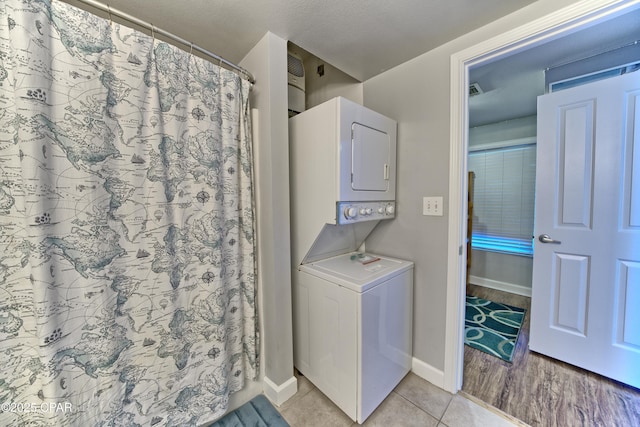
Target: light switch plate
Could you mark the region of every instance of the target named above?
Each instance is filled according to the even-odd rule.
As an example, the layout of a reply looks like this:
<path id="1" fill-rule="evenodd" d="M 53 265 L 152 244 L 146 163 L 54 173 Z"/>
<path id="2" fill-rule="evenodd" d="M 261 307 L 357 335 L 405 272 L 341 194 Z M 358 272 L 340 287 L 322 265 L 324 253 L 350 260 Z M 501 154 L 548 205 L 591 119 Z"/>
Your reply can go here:
<path id="1" fill-rule="evenodd" d="M 423 197 L 423 215 L 436 216 L 443 216 L 443 196 L 437 196 L 435 197 Z"/>

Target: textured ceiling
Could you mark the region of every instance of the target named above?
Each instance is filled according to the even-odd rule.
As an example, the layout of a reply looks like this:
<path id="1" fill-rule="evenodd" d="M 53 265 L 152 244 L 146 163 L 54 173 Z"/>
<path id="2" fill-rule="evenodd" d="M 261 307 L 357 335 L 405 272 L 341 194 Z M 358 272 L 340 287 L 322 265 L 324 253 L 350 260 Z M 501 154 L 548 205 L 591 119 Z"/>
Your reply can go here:
<path id="1" fill-rule="evenodd" d="M 357 79 L 363 81 L 529 4 L 535 0 L 404 0 L 400 2 L 383 0 L 109 0 L 101 2 L 192 42 L 233 62 L 239 62 L 268 30 L 292 42 Z M 77 1 L 66 0 L 70 3 L 78 5 Z"/>

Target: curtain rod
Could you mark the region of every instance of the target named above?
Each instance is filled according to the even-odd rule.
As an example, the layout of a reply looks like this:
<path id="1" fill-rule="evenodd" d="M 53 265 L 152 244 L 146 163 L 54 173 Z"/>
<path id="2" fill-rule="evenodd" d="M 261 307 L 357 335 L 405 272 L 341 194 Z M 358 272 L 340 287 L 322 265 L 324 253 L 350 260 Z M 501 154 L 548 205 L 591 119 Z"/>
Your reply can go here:
<path id="1" fill-rule="evenodd" d="M 109 14 L 110 18 L 113 15 L 149 30 L 154 34 L 158 34 L 178 42 L 212 58 L 213 58 L 221 64 L 225 64 L 234 71 L 244 76 L 253 85 L 255 82 L 253 75 L 247 70 L 240 66 L 225 59 L 220 56 L 171 33 L 139 19 L 126 13 L 94 0 L 75 0 L 79 2 L 86 4 Z"/>
<path id="2" fill-rule="evenodd" d="M 598 56 L 633 46 L 637 46 L 640 42 L 640 40 L 634 40 L 623 45 L 603 50 L 578 59 L 572 60 L 562 63 L 555 65 L 550 66 L 545 69 L 545 71 L 549 71 L 556 68 L 562 67 L 568 65 L 585 60 L 591 59 Z"/>

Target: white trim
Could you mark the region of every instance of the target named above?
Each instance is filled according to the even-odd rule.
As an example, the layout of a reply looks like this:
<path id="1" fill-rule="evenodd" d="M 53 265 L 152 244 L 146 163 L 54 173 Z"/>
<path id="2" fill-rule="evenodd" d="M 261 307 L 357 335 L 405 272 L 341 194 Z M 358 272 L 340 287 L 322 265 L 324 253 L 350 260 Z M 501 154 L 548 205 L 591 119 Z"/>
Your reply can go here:
<path id="1" fill-rule="evenodd" d="M 532 288 L 526 286 L 505 282 L 494 280 L 476 276 L 470 275 L 469 278 L 469 282 L 476 285 L 497 290 L 511 293 L 528 297 L 531 297 L 532 292 Z"/>
<path id="2" fill-rule="evenodd" d="M 414 357 L 412 360 L 412 366 L 411 371 L 418 376 L 424 379 L 434 385 L 440 388 L 444 388 L 444 375 L 443 371 L 436 368 Z"/>
<path id="3" fill-rule="evenodd" d="M 278 406 L 280 406 L 290 398 L 297 392 L 297 378 L 293 376 L 282 384 L 281 385 L 277 385 L 266 376 L 264 378 L 264 394 L 271 402 Z"/>
<path id="4" fill-rule="evenodd" d="M 462 241 L 466 233 L 466 219 L 463 213 L 467 211 L 467 198 L 460 195 L 467 192 L 467 177 L 462 177 L 461 171 L 467 171 L 468 121 L 468 94 L 464 95 L 469 85 L 468 72 L 463 63 L 459 63 L 458 55 L 451 55 L 451 88 L 450 137 L 449 208 L 447 284 L 445 337 L 445 359 L 443 375 L 443 388 L 452 393 L 456 393 L 462 388 L 462 381 L 464 357 L 464 341 L 460 342 L 460 337 L 464 337 L 464 319 L 460 316 L 464 309 L 463 301 L 465 296 L 460 285 L 460 281 L 466 268 L 466 241 Z"/>
<path id="5" fill-rule="evenodd" d="M 447 285 L 446 310 L 444 389 L 453 393 L 461 390 L 464 358 L 463 330 L 466 260 L 466 207 L 467 177 L 466 158 L 468 147 L 468 71 L 471 66 L 502 57 L 509 53 L 515 53 L 558 38 L 599 22 L 603 18 L 621 15 L 640 4 L 640 0 L 583 0 L 459 52 L 451 56 L 450 123 L 449 214 Z"/>
<path id="6" fill-rule="evenodd" d="M 514 147 L 528 145 L 535 145 L 537 141 L 537 137 L 528 137 L 520 138 L 509 140 L 492 142 L 473 145 L 468 147 L 468 153 L 479 151 L 490 150 L 510 147 Z"/>

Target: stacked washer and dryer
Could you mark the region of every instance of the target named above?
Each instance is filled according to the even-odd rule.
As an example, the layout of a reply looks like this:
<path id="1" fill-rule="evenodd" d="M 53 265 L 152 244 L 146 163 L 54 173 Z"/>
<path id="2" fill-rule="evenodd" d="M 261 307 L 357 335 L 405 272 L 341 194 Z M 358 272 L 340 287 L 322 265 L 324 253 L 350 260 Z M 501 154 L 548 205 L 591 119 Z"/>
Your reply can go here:
<path id="1" fill-rule="evenodd" d="M 293 271 L 294 359 L 296 368 L 353 420 L 362 423 L 388 395 L 410 370 L 412 353 L 412 317 L 413 263 L 388 257 L 359 251 L 366 238 L 380 221 L 393 219 L 395 214 L 396 150 L 396 121 L 339 96 L 289 119 L 292 244 Z"/>

